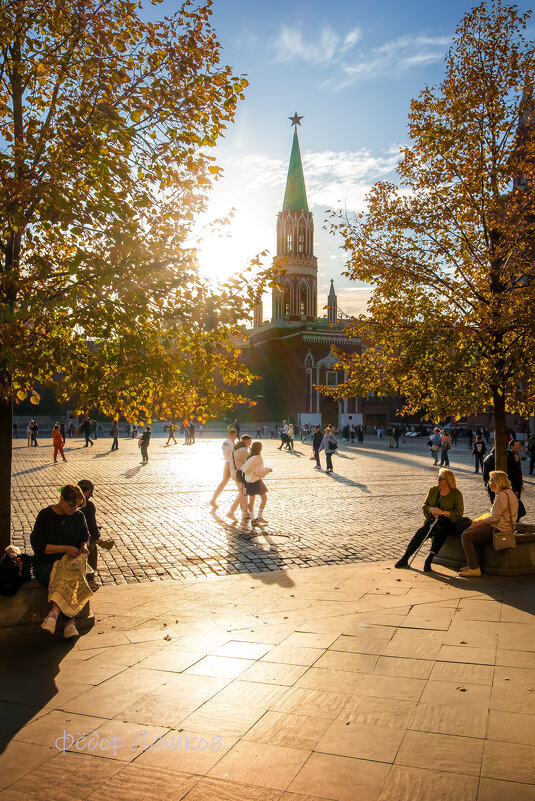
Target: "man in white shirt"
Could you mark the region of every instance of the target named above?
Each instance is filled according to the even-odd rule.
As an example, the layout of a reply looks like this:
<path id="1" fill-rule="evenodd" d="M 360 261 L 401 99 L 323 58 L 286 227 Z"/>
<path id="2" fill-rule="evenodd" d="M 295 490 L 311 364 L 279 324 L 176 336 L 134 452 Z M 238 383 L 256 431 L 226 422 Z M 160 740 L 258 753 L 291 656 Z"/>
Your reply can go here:
<path id="1" fill-rule="evenodd" d="M 283 420 L 283 424 L 281 430 L 281 444 L 278 448 L 279 450 L 282 449 L 283 445 L 287 445 L 288 441 L 289 424 L 288 424 L 287 420 Z"/>
<path id="2" fill-rule="evenodd" d="M 210 504 L 214 510 L 217 509 L 217 499 L 226 486 L 231 477 L 230 466 L 230 461 L 234 446 L 235 441 L 237 436 L 237 432 L 235 428 L 230 428 L 228 431 L 228 435 L 222 444 L 222 450 L 225 461 L 224 466 L 223 477 L 220 483 L 216 489 L 210 502 Z"/>
<path id="3" fill-rule="evenodd" d="M 248 506 L 248 498 L 246 494 L 244 481 L 238 481 L 236 474 L 237 470 L 241 470 L 244 464 L 249 457 L 249 450 L 252 440 L 250 435 L 244 434 L 238 442 L 234 446 L 229 464 L 231 477 L 236 483 L 238 491 L 237 497 L 233 502 L 227 515 L 232 521 L 236 521 L 235 513 L 239 506 L 241 507 L 242 517 L 242 522 L 249 519 Z"/>

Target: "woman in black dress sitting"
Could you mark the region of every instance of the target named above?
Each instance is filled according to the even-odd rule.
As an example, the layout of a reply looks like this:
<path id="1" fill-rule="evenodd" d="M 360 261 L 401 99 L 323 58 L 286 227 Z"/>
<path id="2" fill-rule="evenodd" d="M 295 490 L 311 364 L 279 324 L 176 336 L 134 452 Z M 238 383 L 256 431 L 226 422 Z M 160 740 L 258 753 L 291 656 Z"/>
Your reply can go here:
<path id="1" fill-rule="evenodd" d="M 46 587 L 49 587 L 54 565 L 66 555 L 73 558 L 88 553 L 87 543 L 89 534 L 85 518 L 79 509 L 85 502 L 84 496 L 79 487 L 69 484 L 62 488 L 58 503 L 47 507 L 39 512 L 31 535 L 31 543 L 34 553 L 33 568 L 36 579 Z M 84 605 L 92 594 L 85 581 L 85 559 L 69 563 L 72 568 L 66 578 L 67 586 L 74 586 L 74 603 L 68 595 L 64 597 L 59 593 L 49 590 L 49 601 L 53 597 L 50 609 L 41 626 L 45 630 L 53 635 L 60 612 L 65 619 L 64 637 L 69 638 L 79 636 L 73 619 L 77 608 Z M 55 576 L 59 572 L 56 567 Z"/>

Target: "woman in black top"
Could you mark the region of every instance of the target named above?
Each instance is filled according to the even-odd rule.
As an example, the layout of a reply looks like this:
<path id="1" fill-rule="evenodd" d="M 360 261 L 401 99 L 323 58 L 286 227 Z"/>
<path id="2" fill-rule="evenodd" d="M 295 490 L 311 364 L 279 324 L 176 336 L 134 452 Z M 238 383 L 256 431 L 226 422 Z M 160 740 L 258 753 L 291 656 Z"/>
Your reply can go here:
<path id="1" fill-rule="evenodd" d="M 38 446 L 37 438 L 38 430 L 38 424 L 33 419 L 30 423 L 31 435 L 31 445 L 34 446 Z"/>
<path id="2" fill-rule="evenodd" d="M 97 569 L 98 553 L 96 543 L 100 538 L 100 531 L 96 521 L 96 512 L 95 505 L 91 499 L 94 491 L 94 485 L 92 481 L 85 479 L 78 482 L 78 485 L 82 491 L 85 499 L 85 504 L 80 508 L 86 520 L 89 533 L 88 550 L 88 564 L 95 572 Z M 94 591 L 98 588 L 94 577 L 88 581 L 90 588 Z"/>
<path id="3" fill-rule="evenodd" d="M 62 488 L 58 503 L 42 510 L 38 513 L 30 539 L 34 554 L 33 566 L 35 578 L 47 588 L 54 563 L 65 555 L 76 556 L 82 553 L 88 554 L 87 542 L 89 535 L 85 517 L 79 509 L 84 503 L 84 497 L 79 487 L 72 485 L 67 485 Z M 57 603 L 53 602 L 50 609 L 41 626 L 44 630 L 54 633 L 57 620 L 61 610 Z M 72 637 L 78 635 L 74 622 L 74 618 L 66 619 L 64 637 Z"/>

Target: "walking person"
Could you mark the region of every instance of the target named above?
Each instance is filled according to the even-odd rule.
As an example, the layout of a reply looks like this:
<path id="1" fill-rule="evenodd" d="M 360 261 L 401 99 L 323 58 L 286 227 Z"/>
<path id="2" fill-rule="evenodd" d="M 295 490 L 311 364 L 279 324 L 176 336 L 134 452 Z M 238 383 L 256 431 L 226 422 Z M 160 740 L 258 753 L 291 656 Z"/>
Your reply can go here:
<path id="1" fill-rule="evenodd" d="M 63 445 L 65 444 L 61 435 L 60 427 L 60 423 L 56 423 L 53 430 L 53 449 L 54 447 L 53 459 L 54 463 L 57 463 L 57 459 L 58 453 L 62 456 L 63 461 L 67 461 L 65 457 Z"/>
<path id="2" fill-rule="evenodd" d="M 440 449 L 440 445 L 442 437 L 439 427 L 436 427 L 431 438 L 431 443 L 430 447 L 431 453 L 434 459 L 434 466 L 438 465 L 438 456 Z"/>
<path id="3" fill-rule="evenodd" d="M 29 420 L 27 424 L 26 431 L 28 447 L 31 447 L 32 434 L 32 430 L 31 425 L 33 421 Z"/>
<path id="4" fill-rule="evenodd" d="M 31 435 L 31 444 L 32 446 L 36 447 L 38 446 L 37 437 L 39 428 L 37 423 L 36 421 L 32 419 L 30 423 Z"/>
<path id="5" fill-rule="evenodd" d="M 441 455 L 440 467 L 449 466 L 449 451 L 451 448 L 451 440 L 447 431 L 443 431 L 440 443 Z"/>
<path id="6" fill-rule="evenodd" d="M 85 445 L 82 447 L 88 447 L 89 445 L 93 446 L 93 442 L 91 439 L 91 431 L 92 427 L 90 418 L 87 415 L 82 422 L 82 432 L 85 438 Z"/>
<path id="7" fill-rule="evenodd" d="M 69 438 L 72 438 L 73 434 L 73 430 L 74 428 L 73 424 L 72 419 L 70 419 L 67 428 L 67 433 Z"/>
<path id="8" fill-rule="evenodd" d="M 138 442 L 142 458 L 142 464 L 149 462 L 148 452 L 148 448 L 150 444 L 151 434 L 151 430 L 150 426 L 146 426 L 144 431 Z"/>
<path id="9" fill-rule="evenodd" d="M 289 424 L 288 429 L 287 440 L 286 444 L 287 450 L 293 450 L 294 446 L 294 428 L 293 424 Z"/>
<path id="10" fill-rule="evenodd" d="M 195 425 L 194 420 L 190 421 L 188 428 L 189 430 L 189 444 L 191 445 L 195 444 Z"/>
<path id="11" fill-rule="evenodd" d="M 235 513 L 239 506 L 241 507 L 242 517 L 242 522 L 249 519 L 248 504 L 248 500 L 243 473 L 243 466 L 249 457 L 250 454 L 249 449 L 253 438 L 249 434 L 244 434 L 234 445 L 229 464 L 231 477 L 235 482 L 237 487 L 238 493 L 229 510 L 227 517 L 234 521 L 236 520 Z"/>
<path id="12" fill-rule="evenodd" d="M 312 438 L 313 457 L 311 458 L 315 458 L 316 464 L 314 469 L 321 470 L 321 464 L 319 456 L 319 451 L 323 438 L 323 434 L 319 425 L 316 424 L 314 427 L 314 432 Z"/>
<path id="13" fill-rule="evenodd" d="M 473 447 L 472 454 L 475 458 L 475 473 L 479 473 L 479 467 L 483 472 L 483 466 L 484 456 L 486 452 L 486 446 L 481 436 L 477 436 Z"/>
<path id="14" fill-rule="evenodd" d="M 262 443 L 258 441 L 254 441 L 250 448 L 250 456 L 244 464 L 242 468 L 246 484 L 246 493 L 248 497 L 248 510 L 252 525 L 269 522 L 263 518 L 263 514 L 267 500 L 267 487 L 262 479 L 273 470 L 264 466 L 263 460 L 261 455 L 262 449 Z M 256 518 L 254 512 L 255 496 L 260 495 L 260 504 Z"/>
<path id="15" fill-rule="evenodd" d="M 409 568 L 409 558 L 415 553 L 425 540 L 432 526 L 433 530 L 431 549 L 423 567 L 425 572 L 431 571 L 431 563 L 449 535 L 455 533 L 455 524 L 463 516 L 464 504 L 462 493 L 457 489 L 455 475 L 450 469 L 440 468 L 437 479 L 437 485 L 430 488 L 425 499 L 422 509 L 424 517 L 424 524 L 416 532 L 410 541 L 403 556 L 395 564 L 395 568 Z"/>
<path id="16" fill-rule="evenodd" d="M 113 439 L 111 447 L 111 451 L 119 450 L 118 449 L 119 427 L 118 420 L 114 420 L 113 423 L 111 433 Z"/>
<path id="17" fill-rule="evenodd" d="M 504 534 L 514 532 L 515 528 L 515 522 L 517 518 L 519 501 L 517 496 L 512 489 L 510 480 L 505 472 L 499 471 L 491 471 L 489 477 L 489 485 L 495 497 L 490 516 L 480 520 L 476 520 L 461 534 L 461 541 L 464 549 L 468 565 L 459 571 L 459 575 L 464 577 L 481 576 L 481 571 L 474 545 L 492 541 L 494 529 Z"/>
<path id="18" fill-rule="evenodd" d="M 222 444 L 222 449 L 224 460 L 224 467 L 222 480 L 217 487 L 210 501 L 210 504 L 214 510 L 218 508 L 217 499 L 226 486 L 231 477 L 230 468 L 230 462 L 231 456 L 237 436 L 237 432 L 235 428 L 229 428 L 227 437 Z"/>
<path id="19" fill-rule="evenodd" d="M 338 446 L 337 441 L 330 427 L 326 427 L 323 437 L 318 450 L 324 450 L 326 457 L 326 473 L 333 473 L 332 455 Z"/>
<path id="20" fill-rule="evenodd" d="M 169 425 L 169 432 L 168 439 L 165 445 L 169 445 L 171 439 L 173 440 L 174 444 L 177 444 L 174 434 L 175 428 L 174 422 L 170 422 Z"/>
<path id="21" fill-rule="evenodd" d="M 523 446 L 520 440 L 513 439 L 510 443 L 507 455 L 507 474 L 511 484 L 512 490 L 520 502 L 522 493 L 524 488 L 521 462 L 519 454 Z"/>
<path id="22" fill-rule="evenodd" d="M 281 439 L 281 443 L 278 449 L 281 450 L 285 444 L 287 447 L 287 442 L 288 436 L 289 426 L 286 420 L 283 420 L 283 423 L 280 434 Z"/>
<path id="23" fill-rule="evenodd" d="M 62 420 L 59 424 L 60 433 L 62 438 L 63 444 L 64 445 L 65 445 L 66 437 L 66 431 L 65 424 Z"/>
<path id="24" fill-rule="evenodd" d="M 530 457 L 529 468 L 529 474 L 533 475 L 535 463 L 535 434 L 532 434 L 528 440 L 527 449 Z"/>

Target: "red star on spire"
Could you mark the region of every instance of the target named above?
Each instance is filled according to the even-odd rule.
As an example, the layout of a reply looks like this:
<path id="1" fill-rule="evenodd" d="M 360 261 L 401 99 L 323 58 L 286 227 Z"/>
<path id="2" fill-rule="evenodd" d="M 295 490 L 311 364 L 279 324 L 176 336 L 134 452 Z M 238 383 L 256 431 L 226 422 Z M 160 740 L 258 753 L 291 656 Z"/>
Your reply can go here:
<path id="1" fill-rule="evenodd" d="M 298 116 L 297 112 L 296 111 L 294 115 L 295 116 L 287 118 L 291 120 L 291 125 L 294 126 L 301 125 L 301 119 L 303 119 L 303 116 Z"/>

